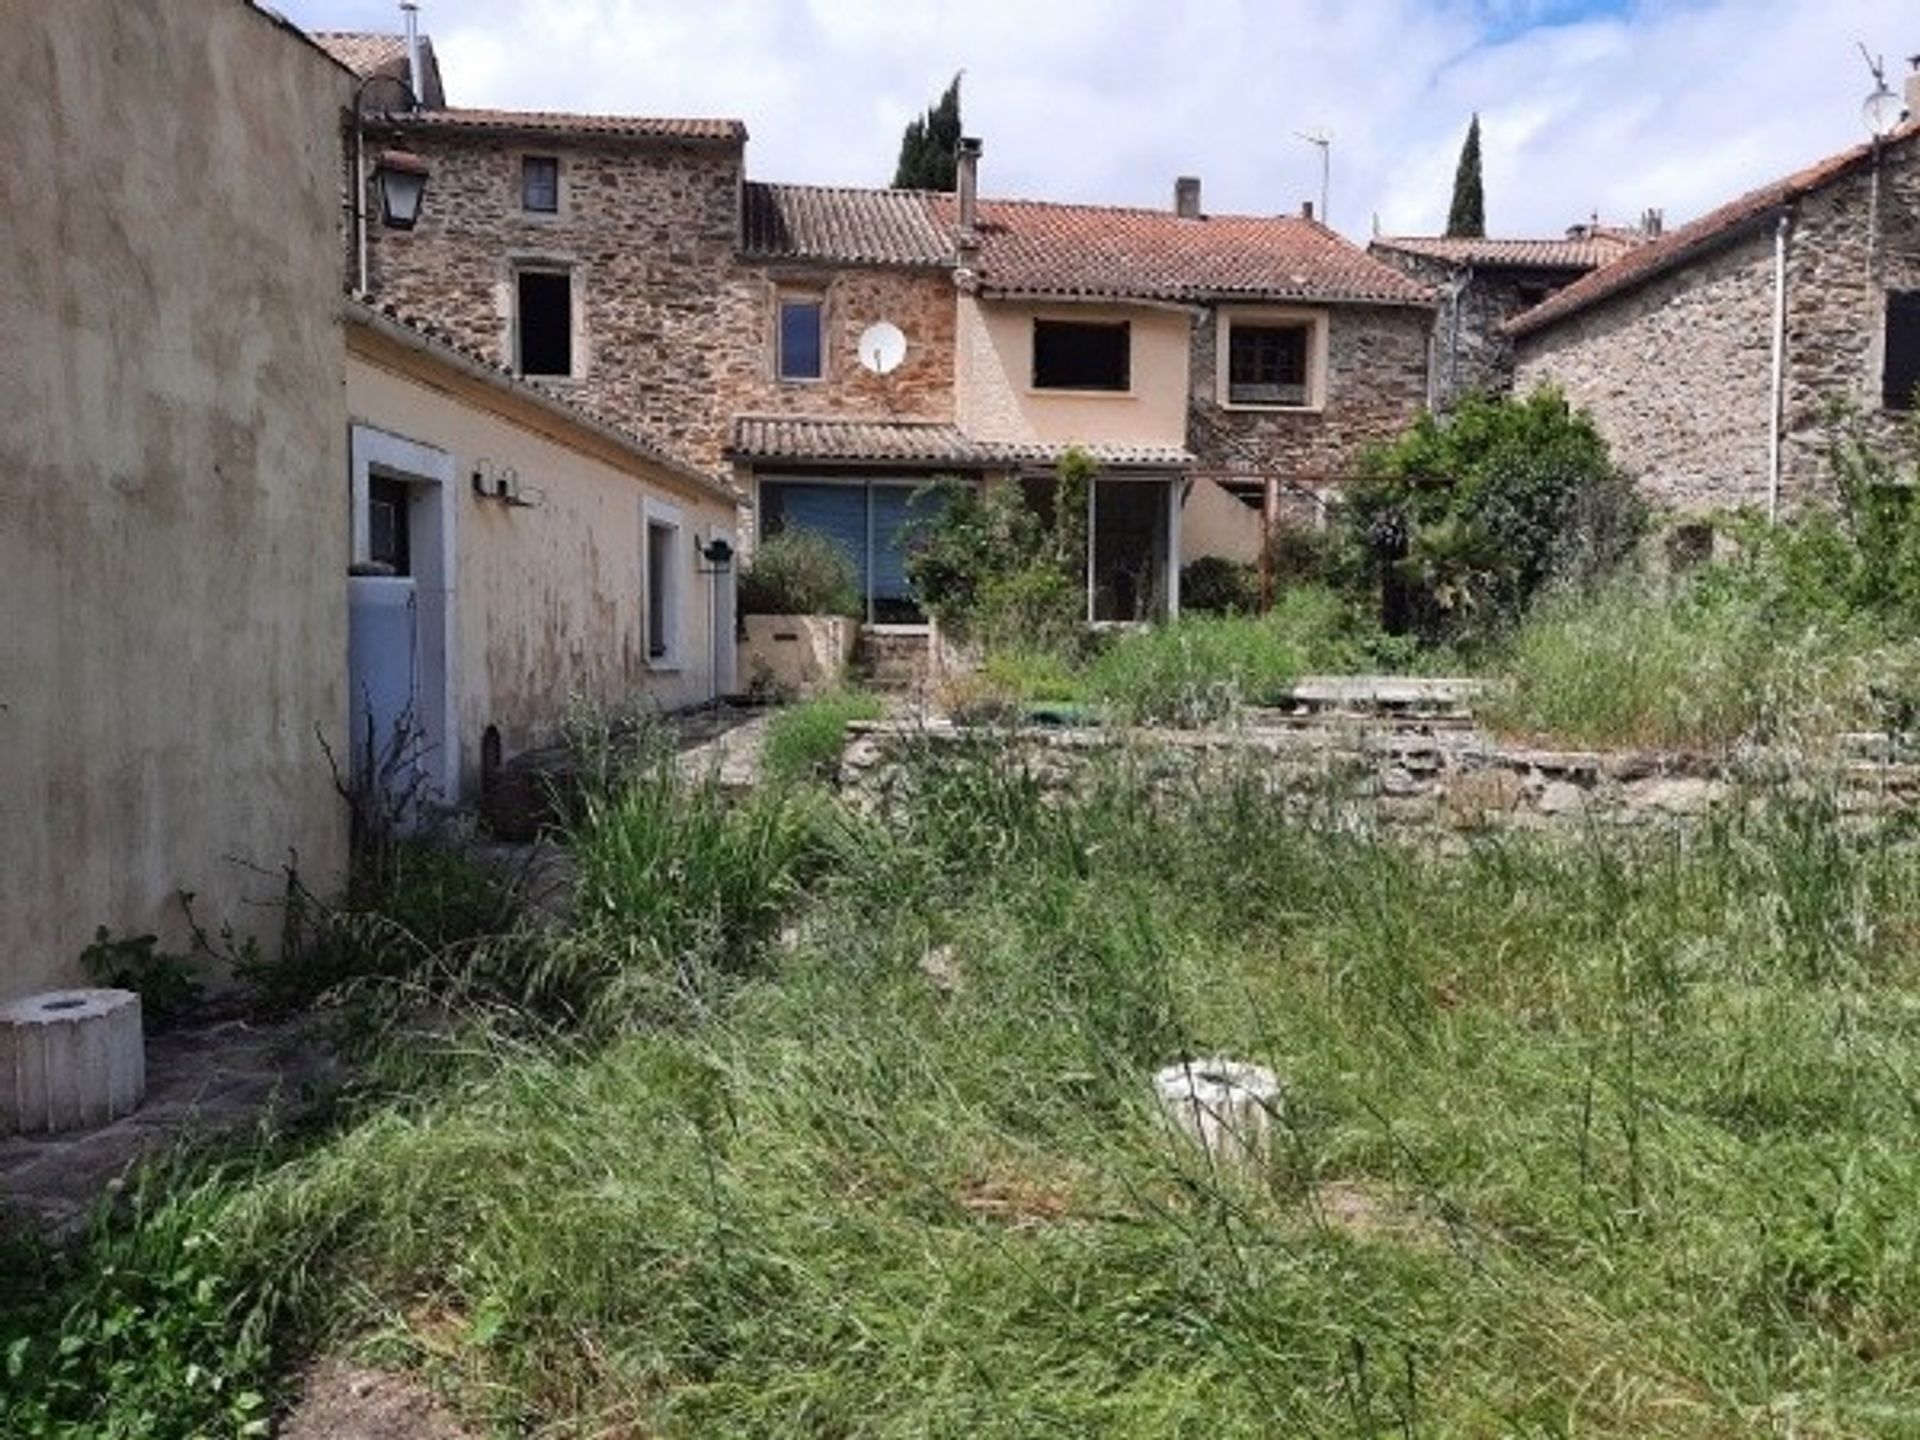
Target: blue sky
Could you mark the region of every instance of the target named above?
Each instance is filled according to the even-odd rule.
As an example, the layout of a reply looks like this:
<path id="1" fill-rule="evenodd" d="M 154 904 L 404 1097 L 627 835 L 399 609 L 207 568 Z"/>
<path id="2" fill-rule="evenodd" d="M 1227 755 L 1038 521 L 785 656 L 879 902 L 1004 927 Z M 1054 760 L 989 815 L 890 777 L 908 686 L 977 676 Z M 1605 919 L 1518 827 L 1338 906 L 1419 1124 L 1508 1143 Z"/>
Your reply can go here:
<path id="1" fill-rule="evenodd" d="M 422 28 L 433 37 L 453 103 L 636 113 L 734 115 L 750 125 L 749 172 L 759 178 L 876 185 L 889 180 L 902 126 L 962 67 L 967 127 L 984 138 L 983 189 L 992 194 L 1165 206 L 1176 174 L 1199 173 L 1211 212 L 1289 211 L 1319 192 L 1318 152 L 1296 134 L 1320 126 L 1333 131 L 1332 219 L 1346 234 L 1431 232 L 1442 225 L 1455 158 L 1471 112 L 1482 114 L 1489 227 L 1504 233 L 1552 234 L 1595 213 L 1624 221 L 1657 206 L 1674 225 L 1754 185 L 1865 138 L 1858 109 L 1871 83 L 1855 42 L 1885 56 L 1896 87 L 1920 41 L 1920 0 L 421 0 Z M 398 10 L 387 0 L 277 0 L 282 13 L 310 29 L 398 29 Z"/>

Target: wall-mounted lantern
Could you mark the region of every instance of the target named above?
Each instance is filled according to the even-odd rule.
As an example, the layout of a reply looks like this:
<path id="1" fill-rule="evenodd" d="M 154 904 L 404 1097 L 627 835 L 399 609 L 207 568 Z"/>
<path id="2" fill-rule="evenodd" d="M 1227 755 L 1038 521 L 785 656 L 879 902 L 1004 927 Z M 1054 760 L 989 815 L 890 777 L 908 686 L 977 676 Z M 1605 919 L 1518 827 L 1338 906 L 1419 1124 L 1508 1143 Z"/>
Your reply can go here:
<path id="1" fill-rule="evenodd" d="M 715 537 L 704 543 L 696 541 L 696 550 L 699 555 L 715 571 L 723 571 L 730 566 L 734 553 L 731 543 L 724 537 Z"/>
<path id="2" fill-rule="evenodd" d="M 357 294 L 364 296 L 370 283 L 367 226 L 367 166 L 363 97 L 372 84 L 381 83 L 397 87 L 404 99 L 404 111 L 410 115 L 420 108 L 415 92 L 403 79 L 389 73 L 375 72 L 362 78 L 354 88 L 351 103 L 354 147 L 355 181 L 352 203 L 357 255 Z M 383 223 L 392 228 L 410 230 L 418 220 L 422 206 L 429 167 L 418 156 L 402 150 L 388 150 L 380 156 L 372 174 L 380 190 Z"/>
<path id="3" fill-rule="evenodd" d="M 381 153 L 374 164 L 373 178 L 381 198 L 383 222 L 392 229 L 406 230 L 413 229 L 421 211 L 429 167 L 419 156 L 404 150 L 388 150 Z"/>

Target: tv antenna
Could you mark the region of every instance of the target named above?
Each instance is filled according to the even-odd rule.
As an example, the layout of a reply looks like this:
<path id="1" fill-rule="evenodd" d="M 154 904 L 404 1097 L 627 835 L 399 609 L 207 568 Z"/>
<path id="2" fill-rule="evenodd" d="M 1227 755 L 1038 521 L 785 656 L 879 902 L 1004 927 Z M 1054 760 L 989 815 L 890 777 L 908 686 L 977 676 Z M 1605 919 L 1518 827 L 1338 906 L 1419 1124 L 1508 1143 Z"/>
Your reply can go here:
<path id="1" fill-rule="evenodd" d="M 1331 144 L 1334 138 L 1333 132 L 1325 127 L 1317 126 L 1307 130 L 1296 132 L 1297 137 L 1310 144 L 1318 147 L 1321 153 L 1321 183 L 1319 216 L 1321 223 L 1330 225 L 1329 203 L 1330 159 Z"/>

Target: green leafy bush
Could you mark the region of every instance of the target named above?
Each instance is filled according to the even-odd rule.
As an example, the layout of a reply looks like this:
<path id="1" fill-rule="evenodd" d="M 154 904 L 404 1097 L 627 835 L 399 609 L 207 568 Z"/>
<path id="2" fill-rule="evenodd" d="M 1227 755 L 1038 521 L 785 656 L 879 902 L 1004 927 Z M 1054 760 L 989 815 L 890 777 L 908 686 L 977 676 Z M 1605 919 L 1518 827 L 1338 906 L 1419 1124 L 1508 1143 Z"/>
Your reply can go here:
<path id="1" fill-rule="evenodd" d="M 1085 630 L 1086 495 L 1097 468 L 1083 453 L 1070 450 L 1057 467 L 1050 514 L 1040 514 L 1029 504 L 1022 488 L 1014 483 L 983 486 L 948 480 L 938 482 L 938 517 L 923 526 L 907 559 L 908 574 L 921 601 L 951 635 L 990 650 L 1001 648 L 1050 649 L 1068 652 L 1078 647 Z"/>
<path id="2" fill-rule="evenodd" d="M 150 1025 L 163 1026 L 189 1011 L 203 989 L 192 968 L 192 956 L 158 950 L 158 937 L 150 933 L 115 938 L 106 926 L 100 926 L 80 957 L 82 968 L 94 984 L 132 991 L 141 998 L 143 1014 Z"/>
<path id="3" fill-rule="evenodd" d="M 1410 630 L 1429 642 L 1464 642 L 1495 636 L 1515 623 L 1550 582 L 1585 583 L 1599 579 L 1631 555 L 1646 525 L 1645 506 L 1610 460 L 1604 442 L 1588 417 L 1572 411 L 1556 391 L 1542 388 L 1524 399 L 1469 398 L 1447 417 L 1424 416 L 1398 441 L 1370 452 L 1363 461 L 1366 482 L 1354 488 L 1339 513 L 1352 549 L 1364 558 L 1362 579 L 1382 595 L 1383 620 L 1390 630 Z"/>
<path id="4" fill-rule="evenodd" d="M 741 614 L 789 615 L 836 614 L 858 617 L 862 611 L 858 590 L 858 576 L 852 561 L 829 536 L 798 526 L 762 538 L 740 575 L 737 602 Z"/>
<path id="5" fill-rule="evenodd" d="M 846 726 L 849 722 L 878 719 L 883 707 L 879 697 L 861 692 L 841 692 L 820 696 L 783 710 L 768 720 L 762 755 L 762 768 L 765 778 L 784 781 L 831 778 L 836 773 L 845 741 Z"/>
<path id="6" fill-rule="evenodd" d="M 1243 615 L 1256 612 L 1260 599 L 1258 570 L 1256 566 L 1217 556 L 1204 556 L 1186 565 L 1182 570 L 1180 596 L 1182 614 Z"/>

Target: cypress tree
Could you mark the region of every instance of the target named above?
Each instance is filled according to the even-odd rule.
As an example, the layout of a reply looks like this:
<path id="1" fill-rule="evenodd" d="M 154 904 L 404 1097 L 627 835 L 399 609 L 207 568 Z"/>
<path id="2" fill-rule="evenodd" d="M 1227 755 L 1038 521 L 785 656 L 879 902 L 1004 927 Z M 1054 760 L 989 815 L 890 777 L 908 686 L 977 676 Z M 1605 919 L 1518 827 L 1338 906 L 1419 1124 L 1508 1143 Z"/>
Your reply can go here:
<path id="1" fill-rule="evenodd" d="M 1481 156 L 1480 128 L 1477 113 L 1473 115 L 1458 161 L 1446 230 L 1447 237 L 1480 238 L 1485 237 L 1485 219 Z"/>
<path id="2" fill-rule="evenodd" d="M 962 134 L 960 103 L 961 76 L 957 73 L 935 105 L 922 116 L 910 122 L 904 131 L 893 187 L 952 192 L 957 182 L 957 146 Z"/>

